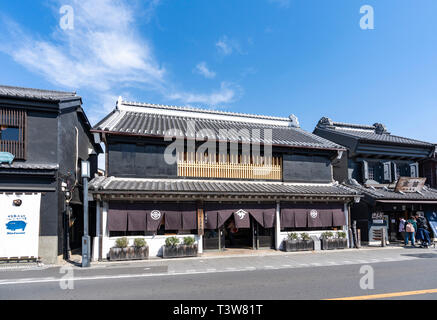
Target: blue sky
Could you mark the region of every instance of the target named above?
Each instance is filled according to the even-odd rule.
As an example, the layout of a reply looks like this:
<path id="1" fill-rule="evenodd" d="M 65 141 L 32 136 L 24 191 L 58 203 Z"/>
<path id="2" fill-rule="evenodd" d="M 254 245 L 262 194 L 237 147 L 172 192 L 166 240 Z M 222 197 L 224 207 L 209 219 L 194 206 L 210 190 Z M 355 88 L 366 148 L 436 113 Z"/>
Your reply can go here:
<path id="1" fill-rule="evenodd" d="M 83 97 L 84 107 L 93 124 L 114 108 L 118 95 L 128 100 L 163 104 L 196 106 L 238 112 L 283 116 L 297 115 L 303 128 L 311 132 L 322 115 L 337 121 L 367 124 L 384 123 L 391 133 L 437 143 L 436 129 L 437 101 L 437 0 L 215 0 L 161 0 L 135 1 L 24 0 L 0 2 L 0 84 L 75 91 Z M 361 18 L 360 9 L 364 5 L 374 6 L 375 30 L 361 30 L 359 23 Z M 64 4 L 74 8 L 74 30 L 63 30 L 59 24 L 61 16 L 59 10 Z"/>

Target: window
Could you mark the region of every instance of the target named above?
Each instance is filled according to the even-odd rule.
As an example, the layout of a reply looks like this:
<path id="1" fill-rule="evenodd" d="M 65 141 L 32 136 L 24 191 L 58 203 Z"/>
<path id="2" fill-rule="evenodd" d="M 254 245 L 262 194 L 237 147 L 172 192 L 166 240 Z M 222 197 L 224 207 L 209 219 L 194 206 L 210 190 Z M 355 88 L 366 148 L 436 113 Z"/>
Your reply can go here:
<path id="1" fill-rule="evenodd" d="M 5 141 L 19 141 L 19 128 L 13 127 L 9 127 L 4 126 L 0 127 L 0 140 Z"/>
<path id="2" fill-rule="evenodd" d="M 373 165 L 369 165 L 368 168 L 368 179 L 370 180 L 374 180 L 374 167 Z"/>
<path id="3" fill-rule="evenodd" d="M 26 129 L 27 115 L 25 111 L 6 108 L 0 108 L 0 152 L 8 152 L 14 155 L 16 159 L 25 159 L 25 133 Z"/>

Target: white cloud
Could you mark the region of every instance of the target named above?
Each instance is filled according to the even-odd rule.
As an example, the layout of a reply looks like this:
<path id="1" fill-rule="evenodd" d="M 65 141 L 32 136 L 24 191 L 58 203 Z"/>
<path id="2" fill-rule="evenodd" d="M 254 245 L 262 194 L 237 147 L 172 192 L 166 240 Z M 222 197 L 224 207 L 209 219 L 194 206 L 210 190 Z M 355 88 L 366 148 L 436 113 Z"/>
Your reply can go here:
<path id="1" fill-rule="evenodd" d="M 160 0 L 148 0 L 146 7 L 139 10 L 126 0 L 70 0 L 70 4 L 74 11 L 74 30 L 62 30 L 58 24 L 52 34 L 42 36 L 25 29 L 6 17 L 0 15 L 0 51 L 8 54 L 18 63 L 24 66 L 29 70 L 40 75 L 53 84 L 63 88 L 80 92 L 86 90 L 93 92 L 94 103 L 86 102 L 91 113 L 90 118 L 95 119 L 108 109 L 111 99 L 113 107 L 121 88 L 129 95 L 129 88 L 156 92 L 171 100 L 177 100 L 183 103 L 205 103 L 209 105 L 217 103 L 228 103 L 234 100 L 240 90 L 223 82 L 218 90 L 212 90 L 210 94 L 189 92 L 184 90 L 172 90 L 176 85 L 170 78 L 167 71 L 153 52 L 153 45 L 139 33 L 138 21 L 149 21 Z M 212 77 L 216 74 L 204 65 L 200 64 L 197 69 L 206 77 Z M 60 19 L 59 8 L 64 4 L 59 0 L 53 0 L 53 13 Z M 232 50 L 237 50 L 239 46 L 230 41 Z"/>
<path id="2" fill-rule="evenodd" d="M 211 79 L 215 77 L 216 75 L 216 73 L 212 71 L 207 67 L 206 62 L 202 62 L 198 63 L 193 71 L 194 72 L 199 74 L 205 77 L 206 78 Z"/>
<path id="3" fill-rule="evenodd" d="M 36 37 L 27 36 L 28 32 L 23 31 L 19 26 L 9 24 L 9 30 L 13 30 L 11 39 L 12 43 L 9 47 L 0 46 L 1 50 L 11 55 L 15 61 L 23 65 L 32 71 L 39 73 L 49 81 L 57 85 L 70 88 L 90 87 L 99 90 L 109 90 L 117 83 L 121 81 L 130 81 L 149 84 L 162 83 L 166 71 L 157 62 L 152 53 L 150 45 L 133 32 L 130 26 L 133 20 L 133 10 L 119 1 L 100 0 L 86 1 L 72 0 L 71 4 L 74 9 L 74 30 L 63 31 L 58 26 L 53 35 L 51 41 L 40 40 Z"/>
<path id="4" fill-rule="evenodd" d="M 241 95 L 243 91 L 241 87 L 235 84 L 227 82 L 222 82 L 219 90 L 215 90 L 212 92 L 207 94 L 187 92 L 183 91 L 175 91 L 168 94 L 168 98 L 174 100 L 178 100 L 183 101 L 187 104 L 196 103 L 200 103 L 209 106 L 216 106 L 220 104 L 229 103 L 234 102 Z"/>
<path id="5" fill-rule="evenodd" d="M 244 53 L 241 48 L 240 44 L 237 40 L 228 38 L 225 34 L 215 43 L 215 45 L 220 53 L 226 56 L 230 55 L 235 51 L 240 54 L 244 54 Z"/>

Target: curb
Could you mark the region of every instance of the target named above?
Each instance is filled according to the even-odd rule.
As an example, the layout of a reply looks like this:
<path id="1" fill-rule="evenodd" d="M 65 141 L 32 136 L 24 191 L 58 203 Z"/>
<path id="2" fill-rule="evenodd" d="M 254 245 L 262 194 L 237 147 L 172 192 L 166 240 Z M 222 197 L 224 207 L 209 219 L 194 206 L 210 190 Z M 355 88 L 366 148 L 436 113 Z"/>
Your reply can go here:
<path id="1" fill-rule="evenodd" d="M 267 252 L 259 254 L 254 253 L 242 254 L 233 254 L 218 256 L 202 256 L 182 258 L 172 259 L 166 259 L 155 257 L 145 260 L 110 261 L 103 261 L 91 262 L 91 268 L 96 268 L 108 266 L 127 265 L 133 265 L 142 263 L 147 264 L 155 262 L 184 261 L 194 261 L 201 260 L 222 259 L 237 258 L 252 257 L 284 256 L 320 254 L 327 255 L 334 253 L 349 252 L 372 251 L 382 250 L 405 249 L 402 247 L 361 247 L 360 249 L 350 248 L 338 250 L 323 250 L 313 251 L 291 252 L 277 251 Z"/>

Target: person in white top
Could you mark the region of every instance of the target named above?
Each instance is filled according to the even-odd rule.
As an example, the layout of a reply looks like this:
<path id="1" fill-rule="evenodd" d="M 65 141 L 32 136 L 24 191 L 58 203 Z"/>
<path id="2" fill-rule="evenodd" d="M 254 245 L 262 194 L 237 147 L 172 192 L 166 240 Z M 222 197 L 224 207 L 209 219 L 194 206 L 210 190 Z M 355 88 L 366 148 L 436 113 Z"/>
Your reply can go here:
<path id="1" fill-rule="evenodd" d="M 402 235 L 404 241 L 405 241 L 405 237 L 406 235 L 405 230 L 405 226 L 406 220 L 402 217 L 400 217 L 399 220 L 399 230 L 398 230 Z"/>

